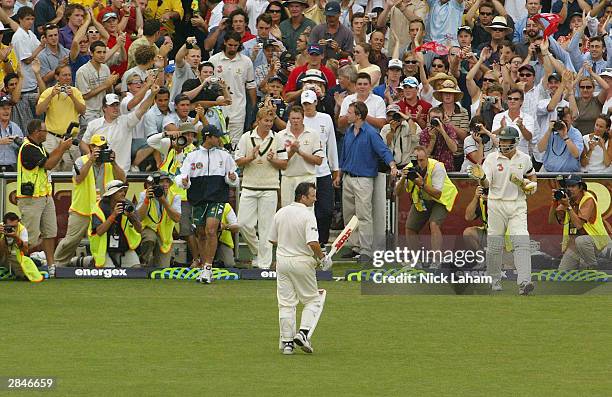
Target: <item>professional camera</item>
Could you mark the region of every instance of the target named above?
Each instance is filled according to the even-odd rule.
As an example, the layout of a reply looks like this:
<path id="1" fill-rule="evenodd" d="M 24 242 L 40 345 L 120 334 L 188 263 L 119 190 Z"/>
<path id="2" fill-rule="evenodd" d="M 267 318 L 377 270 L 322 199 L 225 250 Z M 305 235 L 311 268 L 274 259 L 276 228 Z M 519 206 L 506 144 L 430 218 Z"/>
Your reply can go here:
<path id="1" fill-rule="evenodd" d="M 159 172 L 154 172 L 153 174 L 147 177 L 147 181 L 150 185 L 153 191 L 154 196 L 157 198 L 164 196 L 165 192 L 164 188 L 160 184 L 161 176 Z"/>
<path id="2" fill-rule="evenodd" d="M 15 232 L 15 228 L 13 226 L 5 225 L 4 228 L 4 233 L 7 234 L 13 233 Z"/>
<path id="3" fill-rule="evenodd" d="M 412 167 L 407 171 L 407 173 L 406 178 L 412 181 L 413 181 L 418 177 L 418 173 L 416 169 Z"/>
<path id="4" fill-rule="evenodd" d="M 565 128 L 566 127 L 564 121 L 563 123 L 563 119 L 565 115 L 565 108 L 563 107 L 559 107 L 556 109 L 557 115 L 557 120 L 554 122 L 553 127 L 553 131 L 557 132 Z"/>
<path id="5" fill-rule="evenodd" d="M 431 119 L 430 123 L 432 127 L 440 127 L 442 124 L 441 120 L 439 118 L 435 117 Z"/>
<path id="6" fill-rule="evenodd" d="M 204 100 L 211 101 L 215 101 L 218 97 L 223 95 L 223 89 L 221 85 L 221 79 L 216 76 L 211 76 L 206 79 L 204 86 L 201 91 L 201 95 Z"/>
<path id="7" fill-rule="evenodd" d="M 169 138 L 173 141 L 175 141 L 176 145 L 180 147 L 184 147 L 188 145 L 188 142 L 186 137 L 182 135 L 181 135 L 177 137 L 171 137 Z"/>
<path id="8" fill-rule="evenodd" d="M 98 158 L 101 163 L 108 163 L 112 162 L 111 155 L 112 155 L 112 151 L 110 148 L 106 147 L 100 150 Z"/>
<path id="9" fill-rule="evenodd" d="M 17 146 L 21 146 L 23 143 L 23 138 L 18 136 L 15 136 L 13 140 L 13 143 L 17 145 Z"/>
<path id="10" fill-rule="evenodd" d="M 133 213 L 135 210 L 135 208 L 132 202 L 128 200 L 124 200 L 123 205 L 123 209 L 125 213 Z"/>
<path id="11" fill-rule="evenodd" d="M 401 114 L 396 112 L 392 114 L 392 119 L 393 121 L 397 121 L 399 122 L 403 121 L 403 118 Z"/>
<path id="12" fill-rule="evenodd" d="M 24 196 L 32 196 L 34 195 L 35 187 L 33 183 L 31 182 L 26 182 L 21 184 L 21 194 Z"/>
<path id="13" fill-rule="evenodd" d="M 482 196 L 488 196 L 489 192 L 489 188 L 484 188 L 483 186 L 482 191 Z"/>
<path id="14" fill-rule="evenodd" d="M 564 176 L 560 175 L 559 174 L 556 178 L 558 184 L 560 188 L 561 189 L 553 189 L 553 193 L 555 200 L 559 201 L 560 200 L 564 198 L 569 197 L 568 191 L 566 185 Z"/>

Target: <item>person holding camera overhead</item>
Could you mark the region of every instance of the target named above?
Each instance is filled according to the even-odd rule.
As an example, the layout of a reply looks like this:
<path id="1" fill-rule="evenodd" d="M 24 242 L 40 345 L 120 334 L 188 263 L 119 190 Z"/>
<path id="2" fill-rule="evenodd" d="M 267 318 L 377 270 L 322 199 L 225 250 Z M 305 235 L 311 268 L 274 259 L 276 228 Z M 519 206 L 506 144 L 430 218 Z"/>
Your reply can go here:
<path id="1" fill-rule="evenodd" d="M 584 148 L 582 152 L 580 160 L 582 172 L 591 173 L 612 173 L 612 146 L 610 143 L 610 129 L 612 123 L 609 116 L 602 114 L 595 120 L 594 130 L 591 134 L 583 135 Z"/>
<path id="2" fill-rule="evenodd" d="M 196 79 L 198 75 L 198 69 L 201 59 L 201 49 L 197 45 L 196 37 L 192 36 L 186 39 L 186 43 L 178 50 L 175 56 L 175 71 L 173 75 L 173 80 L 170 94 L 170 98 L 174 98 L 181 93 L 182 87 L 184 82 L 190 79 Z"/>
<path id="3" fill-rule="evenodd" d="M 74 255 L 81 240 L 86 236 L 91 216 L 99 199 L 104 192 L 105 185 L 114 180 L 126 181 L 126 176 L 115 160 L 115 153 L 108 147 L 108 143 L 103 135 L 96 134 L 92 137 L 89 147 L 90 153 L 80 157 L 75 161 L 73 169 L 73 185 L 72 202 L 70 207 L 66 235 L 59 243 L 54 256 L 54 262 L 59 266 L 67 266 Z"/>
<path id="4" fill-rule="evenodd" d="M 39 116 L 45 113 L 45 123 L 49 133 L 46 140 L 43 145 L 48 152 L 51 152 L 60 145 L 65 138 L 71 136 L 73 128 L 71 124 L 75 123 L 74 128 L 78 130 L 79 116 L 85 114 L 86 108 L 86 104 L 81 92 L 77 88 L 72 85 L 72 77 L 71 68 L 67 65 L 60 65 L 55 70 L 55 77 L 57 84 L 44 90 L 39 98 L 36 108 L 36 114 Z M 80 153 L 77 146 L 71 147 L 64 155 L 59 163 L 50 171 L 70 171 Z"/>
<path id="5" fill-rule="evenodd" d="M 566 178 L 558 177 L 561 188 L 553 191 L 553 200 L 549 213 L 549 223 L 557 222 L 563 226 L 562 250 L 564 254 L 559 265 L 559 271 L 566 271 L 579 268 L 593 269 L 597 267 L 596 255 L 609 244 L 611 240 L 604 225 L 597 200 L 594 195 L 587 191 L 587 186 L 579 175 L 571 175 Z"/>
<path id="6" fill-rule="evenodd" d="M 403 168 L 400 179 L 396 185 L 395 192 L 398 199 L 404 192 L 408 192 L 412 203 L 405 225 L 406 235 L 409 238 L 416 236 L 428 221 L 430 226 L 432 250 L 441 252 L 443 238 L 441 228 L 444 221 L 453 208 L 458 191 L 456 187 L 450 179 L 442 162 L 429 157 L 427 149 L 422 146 L 417 146 L 413 152 L 416 157 L 416 164 L 410 163 Z M 436 262 L 430 264 L 430 269 L 439 269 L 442 265 Z"/>
<path id="7" fill-rule="evenodd" d="M 132 202 L 126 199 L 127 186 L 122 180 L 113 180 L 105 185 L 105 192 L 93 209 L 88 233 L 91 251 L 97 268 L 106 267 L 117 267 L 126 268 L 139 266 L 140 262 L 135 250 L 140 245 L 141 239 L 142 226 Z"/>
<path id="8" fill-rule="evenodd" d="M 170 263 L 174 228 L 181 218 L 181 196 L 170 188 L 173 184 L 172 177 L 165 171 L 152 173 L 145 181 L 145 191 L 141 192 L 137 207 L 137 211 L 142 223 L 143 230 L 141 232 L 142 239 L 139 250 L 142 266 L 168 267 Z"/>
<path id="9" fill-rule="evenodd" d="M 498 145 L 498 137 L 485 128 L 483 117 L 479 116 L 475 116 L 470 122 L 469 129 L 471 134 L 464 139 L 464 160 L 461 168 L 461 172 L 466 172 L 468 167 L 475 164 L 482 164 L 487 155 L 497 149 Z"/>
<path id="10" fill-rule="evenodd" d="M 585 146 L 580 131 L 573 127 L 574 117 L 568 107 L 559 107 L 557 110 L 557 121 L 550 121 L 548 129 L 537 145 L 538 150 L 544 153 L 542 161 L 543 161 L 542 172 L 580 172 L 580 156 Z"/>
<path id="11" fill-rule="evenodd" d="M 389 149 L 393 154 L 394 159 L 400 169 L 407 165 L 411 161 L 411 157 L 414 151 L 415 147 L 419 145 L 419 138 L 421 131 L 420 126 L 408 115 L 403 114 L 397 104 L 392 104 L 387 107 L 387 123 L 383 127 L 380 134 Z"/>
<path id="12" fill-rule="evenodd" d="M 454 171 L 454 154 L 457 150 L 457 134 L 453 124 L 446 124 L 442 122 L 443 112 L 441 108 L 431 108 L 429 111 L 428 126 L 421 131 L 419 144 L 425 148 L 427 152 L 427 156 L 437 160 L 443 163 L 446 171 Z"/>
<path id="13" fill-rule="evenodd" d="M 16 169 L 17 158 L 16 153 L 23 142 L 23 133 L 17 124 L 10 120 L 13 105 L 9 95 L 0 95 L 0 172 L 14 172 Z"/>
<path id="14" fill-rule="evenodd" d="M 25 227 L 21 224 L 18 216 L 12 212 L 8 212 L 3 217 L 3 224 L 0 224 L 0 265 L 5 267 L 19 280 L 27 279 L 33 282 L 40 282 L 44 280 L 33 261 L 27 256 L 28 250 L 28 233 Z"/>
<path id="15" fill-rule="evenodd" d="M 28 135 L 18 153 L 17 166 L 17 204 L 21 214 L 23 223 L 30 235 L 30 247 L 37 247 L 42 240 L 42 247 L 45 253 L 50 277 L 55 273 L 54 260 L 55 240 L 57 233 L 57 219 L 54 201 L 52 197 L 52 188 L 51 179 L 48 171 L 54 168 L 61 160 L 65 152 L 74 144 L 71 138 L 65 140 L 49 155 L 42 145 L 48 136 L 45 124 L 41 120 L 35 119 L 28 124 Z"/>

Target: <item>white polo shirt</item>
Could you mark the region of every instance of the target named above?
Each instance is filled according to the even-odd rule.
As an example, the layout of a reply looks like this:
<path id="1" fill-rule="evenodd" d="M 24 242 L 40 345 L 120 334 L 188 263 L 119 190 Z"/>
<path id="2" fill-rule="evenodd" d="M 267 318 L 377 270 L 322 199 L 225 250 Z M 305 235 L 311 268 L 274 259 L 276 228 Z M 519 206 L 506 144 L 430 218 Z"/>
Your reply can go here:
<path id="1" fill-rule="evenodd" d="M 320 132 L 320 138 L 324 159 L 321 165 L 315 167 L 316 175 L 317 177 L 321 177 L 330 175 L 332 171 L 339 171 L 339 162 L 335 132 L 333 121 L 329 115 L 318 111 L 313 117 L 304 116 L 304 121 L 305 129 L 315 132 L 316 131 Z M 290 129 L 290 121 L 287 124 L 287 129 Z"/>
<path id="2" fill-rule="evenodd" d="M 246 89 L 256 89 L 253 63 L 249 57 L 239 53 L 232 59 L 228 58 L 223 51 L 212 56 L 209 60 L 215 67 L 214 71 L 215 76 L 223 78 L 232 94 L 232 105 L 222 107 L 223 114 L 232 120 L 245 120 L 246 98 Z"/>
<path id="3" fill-rule="evenodd" d="M 23 92 L 31 91 L 37 89 L 37 81 L 31 65 L 23 62 L 23 60 L 29 58 L 40 44 L 40 42 L 31 30 L 26 31 L 20 27 L 14 34 L 12 37 L 11 44 L 13 45 L 17 58 L 20 62 L 20 66 L 24 80 L 22 87 Z"/>
<path id="4" fill-rule="evenodd" d="M 368 115 L 375 118 L 379 118 L 386 119 L 386 107 L 385 103 L 383 99 L 377 95 L 370 93 L 368 97 L 364 102 L 368 109 Z M 347 114 L 349 105 L 357 101 L 357 93 L 346 96 L 342 103 L 339 115 L 341 117 Z"/>
<path id="5" fill-rule="evenodd" d="M 105 136 L 108 142 L 108 147 L 115 152 L 116 157 L 116 161 L 120 168 L 125 172 L 129 171 L 131 163 L 131 154 L 132 132 L 139 120 L 135 112 L 125 115 L 121 115 L 112 122 L 107 122 L 104 117 L 98 118 L 91 121 L 88 125 L 82 140 L 89 145 L 91 137 L 95 134 L 99 134 Z"/>
<path id="6" fill-rule="evenodd" d="M 294 202 L 289 205 L 282 208 L 275 214 L 273 224 L 268 237 L 269 241 L 274 241 L 278 243 L 277 248 L 277 255 L 287 257 L 304 256 L 308 256 L 312 257 L 314 253 L 308 245 L 309 242 L 318 242 L 318 231 L 316 218 L 312 209 L 300 203 Z"/>
<path id="7" fill-rule="evenodd" d="M 518 126 L 515 121 L 519 118 L 512 120 L 509 115 L 509 111 L 504 111 L 506 112 L 499 113 L 494 117 L 492 125 L 492 132 L 500 128 L 502 119 L 505 117 L 507 127 L 514 127 L 519 131 L 520 139 L 518 147 L 518 150 L 528 154 L 530 153 L 530 147 L 531 141 L 527 140 L 523 135 L 522 132 Z M 535 120 L 533 117 L 526 113 L 521 110 L 518 117 L 522 118 L 523 124 L 526 129 L 532 133 L 532 139 L 536 135 Z"/>
<path id="8" fill-rule="evenodd" d="M 488 155 L 485 160 L 482 167 L 489 182 L 489 192 L 488 199 L 509 201 L 524 200 L 526 197 L 524 193 L 517 185 L 509 180 L 512 174 L 522 178 L 535 174 L 530 156 L 518 150 L 517 150 L 510 160 L 499 152 L 493 152 Z"/>
<path id="9" fill-rule="evenodd" d="M 297 138 L 288 128 L 278 133 L 278 138 L 281 144 L 283 144 L 288 152 L 292 143 L 297 140 L 300 145 L 300 151 L 320 157 L 324 157 L 324 154 L 321 143 L 319 133 L 305 129 Z M 286 169 L 282 171 L 282 176 L 293 176 L 316 175 L 316 166 L 305 161 L 303 157 L 295 153 L 289 160 Z"/>

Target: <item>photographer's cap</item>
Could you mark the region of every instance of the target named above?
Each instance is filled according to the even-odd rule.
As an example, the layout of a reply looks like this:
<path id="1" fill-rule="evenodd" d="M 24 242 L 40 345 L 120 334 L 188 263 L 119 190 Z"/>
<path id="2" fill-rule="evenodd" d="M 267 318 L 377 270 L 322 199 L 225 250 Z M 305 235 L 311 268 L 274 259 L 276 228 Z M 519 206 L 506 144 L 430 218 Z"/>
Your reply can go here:
<path id="1" fill-rule="evenodd" d="M 194 133 L 196 133 L 195 125 L 193 123 L 189 122 L 184 122 L 179 125 L 179 130 L 181 133 L 181 134 L 189 132 Z"/>
<path id="2" fill-rule="evenodd" d="M 399 105 L 395 104 L 391 104 L 387 106 L 386 112 L 387 114 L 392 113 L 400 113 L 401 111 Z"/>
<path id="3" fill-rule="evenodd" d="M 301 97 L 301 102 L 302 104 L 306 103 L 310 103 L 311 104 L 316 102 L 317 98 L 316 93 L 312 90 L 307 90 L 302 92 Z"/>
<path id="4" fill-rule="evenodd" d="M 566 186 L 582 185 L 586 190 L 586 185 L 587 184 L 582 181 L 582 177 L 579 175 L 573 174 L 566 177 L 564 181 Z"/>
<path id="5" fill-rule="evenodd" d="M 207 136 L 213 136 L 220 137 L 224 135 L 216 126 L 210 124 L 205 126 L 202 129 L 202 135 Z"/>
<path id="6" fill-rule="evenodd" d="M 113 180 L 111 181 L 105 185 L 105 192 L 102 197 L 108 197 L 123 189 L 127 189 L 128 187 L 129 186 L 125 185 L 123 181 L 119 180 Z"/>
<path id="7" fill-rule="evenodd" d="M 91 137 L 90 142 L 90 144 L 96 146 L 106 146 L 108 143 L 105 136 L 104 136 L 100 134 L 95 134 Z"/>
<path id="8" fill-rule="evenodd" d="M 169 174 L 168 172 L 164 171 L 160 171 L 159 173 L 160 177 L 160 181 L 165 179 L 170 181 L 172 183 L 174 182 L 172 178 Z"/>

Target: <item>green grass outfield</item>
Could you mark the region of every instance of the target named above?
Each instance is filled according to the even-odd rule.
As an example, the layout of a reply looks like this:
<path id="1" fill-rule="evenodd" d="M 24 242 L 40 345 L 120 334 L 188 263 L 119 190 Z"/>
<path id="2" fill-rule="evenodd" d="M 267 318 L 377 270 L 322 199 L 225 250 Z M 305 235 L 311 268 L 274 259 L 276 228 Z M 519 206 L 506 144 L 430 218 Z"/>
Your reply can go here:
<path id="1" fill-rule="evenodd" d="M 208 286 L 181 280 L 51 280 L 36 285 L 23 282 L 0 282 L 1 316 L 0 376 L 57 376 L 58 388 L 38 395 L 94 396 L 460 396 L 612 396 L 612 296 L 362 296 L 358 283 L 323 282 L 319 285 L 328 290 L 327 302 L 313 341 L 315 353 L 284 356 L 279 353 L 275 281 L 221 281 Z M 16 396 L 35 393 L 13 392 Z"/>

